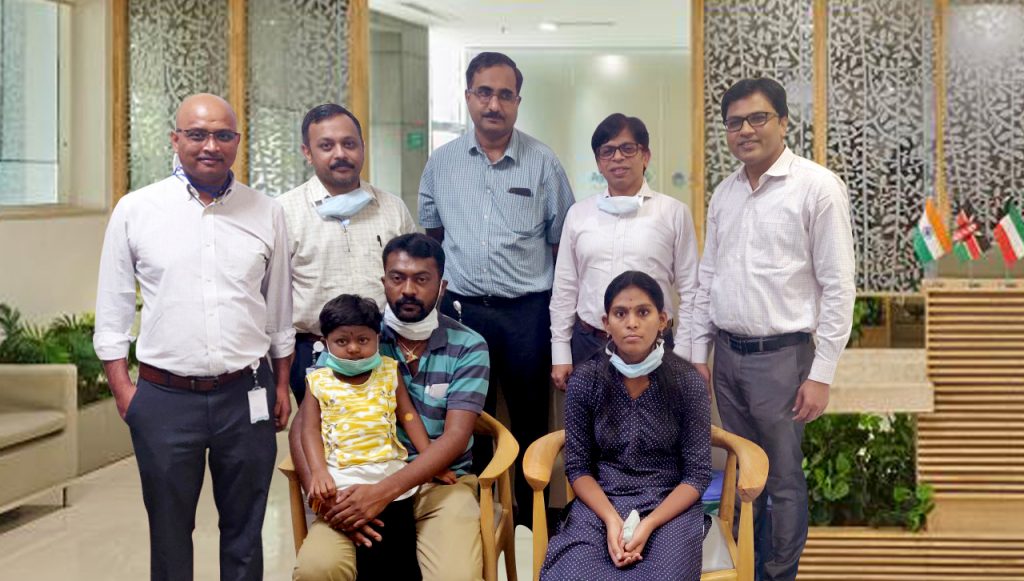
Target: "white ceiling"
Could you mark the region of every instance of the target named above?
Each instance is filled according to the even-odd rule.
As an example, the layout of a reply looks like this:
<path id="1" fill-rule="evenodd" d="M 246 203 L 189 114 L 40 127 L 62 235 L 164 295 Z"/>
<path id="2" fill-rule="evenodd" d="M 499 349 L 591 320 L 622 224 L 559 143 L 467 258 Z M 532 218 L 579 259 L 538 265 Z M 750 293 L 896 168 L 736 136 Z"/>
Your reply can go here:
<path id="1" fill-rule="evenodd" d="M 663 47 L 688 48 L 690 32 L 690 0 L 528 0 L 510 1 L 488 0 L 369 0 L 370 8 L 402 19 L 420 23 L 459 39 L 465 46 L 496 47 Z M 554 22 L 559 30 L 551 32 L 538 29 L 541 22 Z"/>

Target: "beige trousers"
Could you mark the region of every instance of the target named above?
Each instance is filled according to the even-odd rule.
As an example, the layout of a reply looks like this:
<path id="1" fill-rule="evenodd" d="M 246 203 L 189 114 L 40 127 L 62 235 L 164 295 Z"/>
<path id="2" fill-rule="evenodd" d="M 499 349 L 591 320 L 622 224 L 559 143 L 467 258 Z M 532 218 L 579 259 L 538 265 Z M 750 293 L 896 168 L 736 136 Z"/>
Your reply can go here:
<path id="1" fill-rule="evenodd" d="M 415 509 L 418 560 L 424 581 L 481 581 L 483 568 L 477 478 L 473 475 L 465 475 L 453 485 L 428 484 L 421 486 L 415 497 Z M 298 554 L 293 576 L 293 581 L 355 581 L 357 574 L 355 545 L 343 534 L 331 528 L 318 518 L 311 526 Z M 380 532 L 387 535 L 386 527 Z"/>

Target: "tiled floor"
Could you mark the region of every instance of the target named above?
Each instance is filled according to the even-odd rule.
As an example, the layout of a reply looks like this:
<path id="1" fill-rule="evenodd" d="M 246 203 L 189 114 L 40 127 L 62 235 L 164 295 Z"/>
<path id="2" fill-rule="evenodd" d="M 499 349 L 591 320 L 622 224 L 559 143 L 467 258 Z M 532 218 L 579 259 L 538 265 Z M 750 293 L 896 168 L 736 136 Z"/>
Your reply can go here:
<path id="1" fill-rule="evenodd" d="M 0 516 L 0 580 L 66 581 L 71 580 L 137 581 L 148 578 L 148 528 L 134 456 L 85 476 L 75 483 L 69 491 L 70 507 L 63 509 L 31 506 Z M 288 580 L 294 561 L 286 480 L 275 470 L 263 531 L 266 580 Z M 196 580 L 219 579 L 217 518 L 208 473 L 200 500 L 194 536 Z M 520 579 L 530 579 L 531 546 L 528 528 L 520 528 L 517 532 L 517 569 Z M 285 434 L 278 435 L 278 456 L 287 453 Z M 504 579 L 503 568 L 499 563 L 500 578 Z"/>

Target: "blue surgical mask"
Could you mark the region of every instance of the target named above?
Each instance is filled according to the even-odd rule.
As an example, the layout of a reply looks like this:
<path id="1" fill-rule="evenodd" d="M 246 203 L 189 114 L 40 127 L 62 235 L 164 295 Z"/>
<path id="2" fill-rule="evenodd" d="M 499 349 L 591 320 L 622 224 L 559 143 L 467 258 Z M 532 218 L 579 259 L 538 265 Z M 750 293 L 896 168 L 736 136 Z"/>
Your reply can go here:
<path id="1" fill-rule="evenodd" d="M 348 193 L 330 196 L 316 203 L 315 207 L 319 215 L 326 219 L 335 218 L 333 219 L 344 220 L 355 215 L 374 199 L 369 193 L 362 189 L 358 189 Z"/>
<path id="2" fill-rule="evenodd" d="M 360 375 L 375 369 L 382 364 L 382 359 L 379 351 L 369 357 L 357 360 L 352 360 L 340 358 L 332 354 L 328 349 L 321 353 L 317 362 L 316 367 L 327 367 L 346 377 L 351 377 Z"/>
<path id="3" fill-rule="evenodd" d="M 606 352 L 610 357 L 610 361 L 615 368 L 627 378 L 636 378 L 647 375 L 653 372 L 661 365 L 664 354 L 664 341 L 659 339 L 651 353 L 643 360 L 637 363 L 630 364 L 625 362 L 618 354 L 611 351 L 610 347 L 606 347 Z"/>
<path id="4" fill-rule="evenodd" d="M 638 195 L 628 196 L 613 196 L 600 194 L 597 200 L 597 205 L 600 210 L 613 215 L 625 215 L 637 213 L 641 206 L 641 200 Z"/>

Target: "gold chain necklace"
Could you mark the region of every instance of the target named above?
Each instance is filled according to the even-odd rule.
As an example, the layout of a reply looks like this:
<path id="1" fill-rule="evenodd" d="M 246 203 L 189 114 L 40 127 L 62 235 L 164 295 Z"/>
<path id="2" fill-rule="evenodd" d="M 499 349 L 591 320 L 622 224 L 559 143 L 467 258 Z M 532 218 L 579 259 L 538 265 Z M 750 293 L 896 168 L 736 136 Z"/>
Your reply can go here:
<path id="1" fill-rule="evenodd" d="M 410 348 L 404 344 L 400 336 L 396 336 L 396 342 L 397 344 L 405 355 L 406 363 L 411 363 L 421 357 L 416 352 L 426 343 L 420 343 Z"/>

